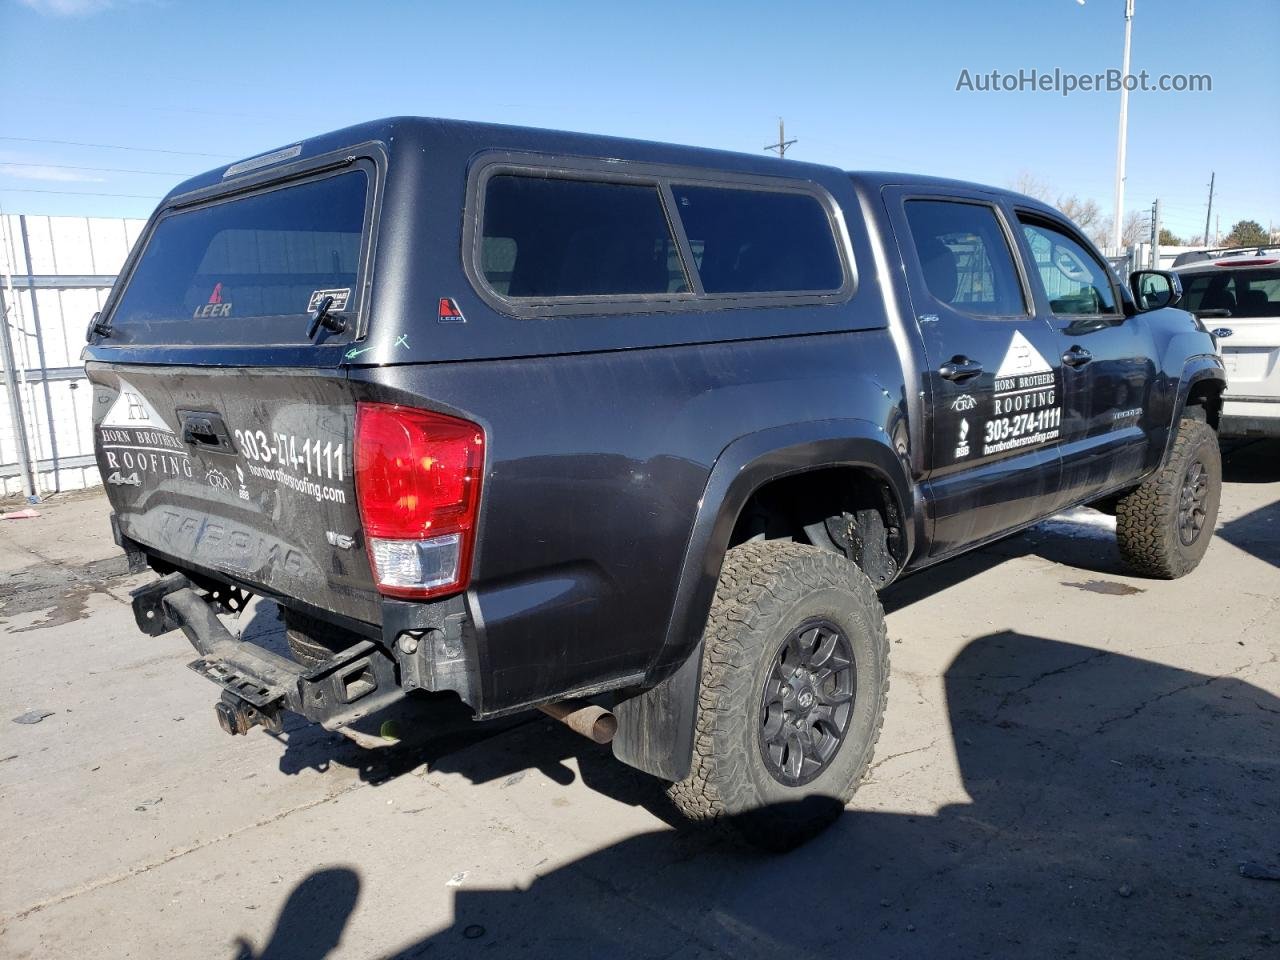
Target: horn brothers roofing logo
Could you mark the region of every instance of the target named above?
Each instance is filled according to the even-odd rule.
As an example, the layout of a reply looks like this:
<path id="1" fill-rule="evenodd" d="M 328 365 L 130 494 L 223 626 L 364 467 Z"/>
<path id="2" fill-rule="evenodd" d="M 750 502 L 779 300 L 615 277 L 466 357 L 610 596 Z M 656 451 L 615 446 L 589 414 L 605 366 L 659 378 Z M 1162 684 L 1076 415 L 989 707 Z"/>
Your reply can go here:
<path id="1" fill-rule="evenodd" d="M 994 381 L 992 417 L 984 423 L 983 455 L 1039 445 L 1056 439 L 1060 436 L 1061 417 L 1059 373 L 1020 331 L 1015 330 Z"/>

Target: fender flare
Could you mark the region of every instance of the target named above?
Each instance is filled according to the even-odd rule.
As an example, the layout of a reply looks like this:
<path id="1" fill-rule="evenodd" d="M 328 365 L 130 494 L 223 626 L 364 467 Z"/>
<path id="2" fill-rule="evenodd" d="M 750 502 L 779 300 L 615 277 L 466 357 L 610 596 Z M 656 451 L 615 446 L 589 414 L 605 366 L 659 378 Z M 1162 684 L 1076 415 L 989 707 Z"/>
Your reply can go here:
<path id="1" fill-rule="evenodd" d="M 1198 384 L 1209 380 L 1218 381 L 1225 390 L 1227 382 L 1223 361 L 1217 353 L 1195 355 L 1186 360 L 1179 380 L 1164 452 L 1160 462 L 1165 463 L 1171 451 L 1177 435 L 1178 425 L 1192 390 Z"/>
<path id="2" fill-rule="evenodd" d="M 897 503 L 905 544 L 903 566 L 914 548 L 914 525 L 908 512 L 914 504 L 906 461 L 895 452 L 882 428 L 863 419 L 836 419 L 793 424 L 762 430 L 737 439 L 722 451 L 711 470 L 692 528 L 664 642 L 647 677 L 647 689 L 614 705 L 619 727 L 612 743 L 615 756 L 627 764 L 671 782 L 685 778 L 690 772 L 700 682 L 701 638 L 736 518 L 752 494 L 764 484 L 782 477 L 828 467 L 854 467 L 872 472 L 886 483 Z"/>

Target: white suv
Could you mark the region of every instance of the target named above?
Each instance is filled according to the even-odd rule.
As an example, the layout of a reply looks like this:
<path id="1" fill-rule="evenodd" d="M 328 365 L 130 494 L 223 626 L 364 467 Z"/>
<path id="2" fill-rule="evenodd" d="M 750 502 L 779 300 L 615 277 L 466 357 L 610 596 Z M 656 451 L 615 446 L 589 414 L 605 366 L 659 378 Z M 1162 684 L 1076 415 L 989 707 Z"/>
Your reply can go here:
<path id="1" fill-rule="evenodd" d="M 1180 306 L 1194 313 L 1214 336 L 1225 365 L 1228 380 L 1219 432 L 1225 436 L 1280 436 L 1280 249 L 1251 248 L 1247 250 L 1219 251 L 1181 255 L 1174 264 L 1185 291 Z"/>

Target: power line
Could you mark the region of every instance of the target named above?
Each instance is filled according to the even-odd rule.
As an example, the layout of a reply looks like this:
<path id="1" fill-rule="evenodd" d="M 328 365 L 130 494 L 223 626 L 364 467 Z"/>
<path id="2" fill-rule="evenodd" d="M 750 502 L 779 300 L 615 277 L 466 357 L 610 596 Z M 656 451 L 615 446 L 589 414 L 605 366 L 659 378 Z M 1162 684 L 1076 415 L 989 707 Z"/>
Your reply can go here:
<path id="1" fill-rule="evenodd" d="M 6 167 L 28 167 L 115 173 L 171 176 L 193 176 L 193 172 L 185 172 L 108 168 L 89 166 L 40 163 L 30 162 L 14 162 L 0 160 L 0 171 Z"/>
<path id="2" fill-rule="evenodd" d="M 0 187 L 0 193 L 27 193 L 50 194 L 82 196 L 109 197 L 157 200 L 161 197 L 154 195 L 141 195 L 103 192 L 58 190 L 27 188 L 6 188 Z"/>
<path id="3" fill-rule="evenodd" d="M 218 159 L 229 159 L 228 155 L 223 155 L 199 152 L 117 145 L 39 138 L 0 136 L 0 140 L 12 142 L 40 143 L 109 149 L 168 154 L 173 155 L 206 157 Z"/>

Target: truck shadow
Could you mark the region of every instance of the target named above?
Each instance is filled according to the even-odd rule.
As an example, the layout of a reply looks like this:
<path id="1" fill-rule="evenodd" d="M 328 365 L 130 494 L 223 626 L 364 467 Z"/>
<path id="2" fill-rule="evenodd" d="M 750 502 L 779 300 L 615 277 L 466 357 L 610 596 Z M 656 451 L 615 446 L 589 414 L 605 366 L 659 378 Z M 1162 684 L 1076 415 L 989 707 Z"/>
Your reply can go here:
<path id="1" fill-rule="evenodd" d="M 1019 557 L 1031 555 L 1078 570 L 1115 576 L 1133 576 L 1121 560 L 1115 538 L 1114 518 L 1089 508 L 1080 507 L 1053 517 L 1023 531 L 908 576 L 892 584 L 880 594 L 886 614 L 895 612 Z"/>
<path id="2" fill-rule="evenodd" d="M 539 957 L 1117 956 L 1273 957 L 1280 942 L 1280 885 L 1241 874 L 1262 874 L 1280 858 L 1274 831 L 1280 808 L 1280 699 L 1232 675 L 1209 676 L 1092 648 L 1006 631 L 971 640 L 943 677 L 950 737 L 879 759 L 872 771 L 879 804 L 903 809 L 848 810 L 821 837 L 782 857 L 753 853 L 724 830 L 659 830 L 634 836 L 537 876 L 527 888 L 458 889 L 449 927 L 393 931 L 393 941 L 416 940 L 396 957 L 528 956 Z M 344 877 L 314 873 L 294 890 L 262 952 L 242 944 L 240 958 L 319 957 L 337 939 L 359 883 L 357 864 Z M 651 803 L 659 786 L 609 760 L 606 752 L 580 740 L 575 752 L 584 781 L 625 802 Z M 513 766 L 502 740 L 443 759 L 449 768 L 483 783 Z M 968 796 L 930 813 L 891 782 L 908 775 L 943 781 L 938 793 Z M 572 740 L 538 735 L 521 741 L 522 770 L 556 765 Z M 362 902 L 387 901 L 404 890 L 366 890 Z M 432 833 L 419 835 L 420 859 L 433 856 Z M 1274 664 L 1277 651 L 1260 647 L 1252 663 Z M 338 893 L 322 903 L 313 893 L 327 887 Z"/>

